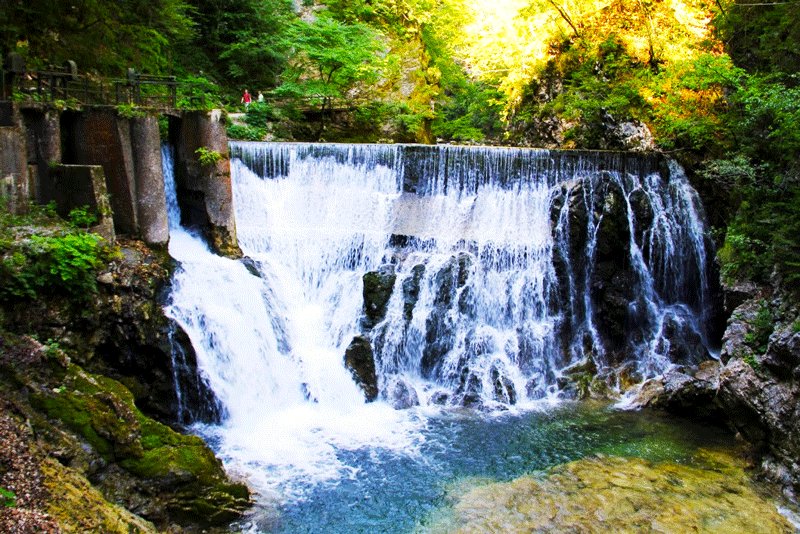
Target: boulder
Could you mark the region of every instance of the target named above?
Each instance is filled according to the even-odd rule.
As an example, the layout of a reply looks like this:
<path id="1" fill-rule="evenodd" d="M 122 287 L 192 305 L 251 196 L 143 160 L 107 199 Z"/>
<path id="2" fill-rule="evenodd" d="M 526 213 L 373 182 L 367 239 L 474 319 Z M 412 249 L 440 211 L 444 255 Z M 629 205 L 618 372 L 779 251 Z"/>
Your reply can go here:
<path id="1" fill-rule="evenodd" d="M 345 366 L 350 372 L 355 382 L 362 390 L 368 402 L 374 401 L 378 395 L 378 387 L 375 363 L 372 347 L 369 339 L 362 336 L 356 336 L 351 342 L 345 352 L 344 361 Z"/>
<path id="2" fill-rule="evenodd" d="M 418 395 L 414 387 L 400 377 L 394 377 L 389 383 L 387 387 L 386 396 L 390 404 L 396 409 L 407 409 L 419 405 L 419 400 Z"/>
<path id="3" fill-rule="evenodd" d="M 384 319 L 389 301 L 392 294 L 396 278 L 393 265 L 384 265 L 379 270 L 366 273 L 363 277 L 363 289 L 364 311 L 365 315 L 362 324 L 365 329 L 370 329 Z"/>

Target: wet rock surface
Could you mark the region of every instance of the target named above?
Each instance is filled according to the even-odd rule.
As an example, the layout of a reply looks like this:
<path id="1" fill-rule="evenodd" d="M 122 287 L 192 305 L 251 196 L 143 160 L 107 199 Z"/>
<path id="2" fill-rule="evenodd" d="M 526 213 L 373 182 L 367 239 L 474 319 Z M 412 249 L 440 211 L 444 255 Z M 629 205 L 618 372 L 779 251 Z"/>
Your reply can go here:
<path id="1" fill-rule="evenodd" d="M 378 385 L 373 352 L 369 339 L 362 336 L 357 336 L 352 340 L 345 353 L 344 362 L 345 366 L 351 373 L 355 382 L 362 390 L 368 402 L 374 401 L 378 395 Z"/>
<path id="2" fill-rule="evenodd" d="M 363 288 L 364 310 L 365 316 L 363 322 L 363 328 L 368 329 L 373 327 L 385 317 L 387 305 L 391 296 L 396 278 L 392 265 L 382 266 L 378 271 L 368 272 L 363 277 Z"/>

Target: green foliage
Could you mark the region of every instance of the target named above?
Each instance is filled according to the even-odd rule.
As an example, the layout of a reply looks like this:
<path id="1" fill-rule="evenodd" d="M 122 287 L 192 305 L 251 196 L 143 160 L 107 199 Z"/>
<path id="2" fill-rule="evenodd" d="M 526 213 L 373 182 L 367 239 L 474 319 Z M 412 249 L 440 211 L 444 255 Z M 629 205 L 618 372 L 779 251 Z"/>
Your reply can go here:
<path id="1" fill-rule="evenodd" d="M 68 215 L 68 220 L 73 227 L 87 229 L 91 226 L 97 223 L 97 215 L 90 211 L 89 206 L 82 206 L 71 210 Z"/>
<path id="2" fill-rule="evenodd" d="M 377 81 L 382 63 L 378 55 L 382 47 L 377 34 L 371 27 L 359 23 L 347 24 L 321 14 L 313 23 L 298 20 L 291 27 L 287 37 L 293 48 L 289 67 L 284 73 L 284 82 L 273 92 L 277 95 L 303 101 L 319 109 L 319 124 L 317 136 L 321 135 L 325 127 L 325 118 L 330 112 L 335 102 L 343 104 L 358 98 L 357 92 L 366 88 L 368 84 Z"/>
<path id="3" fill-rule="evenodd" d="M 445 95 L 450 96 L 441 105 L 432 125 L 432 130 L 435 136 L 446 140 L 479 142 L 489 138 L 498 138 L 502 133 L 501 115 L 504 105 L 501 94 L 495 89 L 482 83 L 470 82 L 463 78 L 452 85 L 448 85 L 445 90 Z"/>
<path id="4" fill-rule="evenodd" d="M 262 128 L 259 128 L 247 125 L 242 125 L 232 124 L 227 127 L 227 134 L 230 139 L 249 141 L 262 141 L 266 134 L 266 129 Z"/>
<path id="5" fill-rule="evenodd" d="M 120 117 L 128 119 L 139 118 L 143 117 L 147 114 L 143 110 L 139 109 L 135 104 L 129 104 L 120 104 L 116 106 L 117 113 Z"/>
<path id="6" fill-rule="evenodd" d="M 169 121 L 168 117 L 164 115 L 160 115 L 158 118 L 159 134 L 160 140 L 163 142 L 169 140 Z"/>
<path id="7" fill-rule="evenodd" d="M 16 506 L 16 495 L 14 492 L 0 486 L 0 503 L 3 507 L 10 508 Z"/>
<path id="8" fill-rule="evenodd" d="M 294 18 L 291 0 L 192 0 L 192 18 L 195 23 L 194 35 L 177 48 L 177 59 L 192 73 L 205 72 L 205 76 L 227 90 L 232 99 L 239 102 L 238 95 L 245 86 L 258 90 L 266 90 L 276 85 L 280 74 L 285 65 L 288 52 L 285 32 Z"/>
<path id="9" fill-rule="evenodd" d="M 196 154 L 201 165 L 206 166 L 210 166 L 215 165 L 225 157 L 217 151 L 210 149 L 206 147 L 200 147 L 195 150 L 195 156 Z"/>
<path id="10" fill-rule="evenodd" d="M 249 126 L 257 128 L 264 128 L 267 124 L 269 122 L 277 118 L 276 111 L 273 106 L 266 102 L 253 102 L 248 108 L 245 115 L 245 123 Z"/>
<path id="11" fill-rule="evenodd" d="M 745 335 L 745 342 L 749 344 L 756 352 L 763 353 L 766 351 L 769 339 L 774 329 L 774 319 L 770 307 L 766 301 L 761 301 L 759 309 L 750 325 L 752 330 Z"/>
<path id="12" fill-rule="evenodd" d="M 738 3 L 731 0 L 721 0 L 713 22 L 726 46 L 726 50 L 738 65 L 752 72 L 763 73 L 794 73 L 800 71 L 800 50 L 797 45 L 800 41 L 800 6 L 795 2 L 751 3 Z"/>
<path id="13" fill-rule="evenodd" d="M 0 13 L 0 50 L 4 56 L 8 52 L 19 48 L 18 43 L 23 42 L 31 66 L 61 65 L 68 59 L 75 60 L 83 71 L 97 70 L 107 75 L 122 74 L 125 68 L 135 65 L 139 70 L 154 73 L 162 72 L 170 66 L 170 52 L 173 45 L 187 38 L 192 32 L 189 3 L 185 0 L 175 0 L 110 2 L 101 0 L 84 0 L 77 4 L 58 0 L 41 0 L 36 2 L 6 1 Z"/>
<path id="14" fill-rule="evenodd" d="M 0 220 L 0 301 L 12 301 L 18 299 L 33 299 L 47 295 L 60 294 L 81 301 L 88 299 L 96 290 L 96 278 L 99 268 L 116 256 L 115 249 L 107 244 L 100 236 L 74 228 L 66 229 L 58 222 L 49 207 L 32 209 L 32 214 L 21 216 L 1 215 Z M 87 210 L 79 209 L 72 214 L 76 222 L 86 224 L 90 216 Z M 32 229 L 39 233 L 31 234 Z"/>
<path id="15" fill-rule="evenodd" d="M 797 167 L 797 155 L 800 150 L 800 131 L 797 127 L 800 122 L 800 87 L 793 87 L 770 78 L 751 76 L 745 79 L 730 99 L 735 109 L 735 120 L 731 124 L 734 134 L 741 145 L 741 149 L 746 155 L 769 163 L 780 168 Z"/>
<path id="16" fill-rule="evenodd" d="M 761 367 L 755 355 L 751 353 L 747 353 L 742 357 L 743 361 L 749 365 L 756 372 L 760 371 Z"/>
<path id="17" fill-rule="evenodd" d="M 221 90 L 219 86 L 204 76 L 187 76 L 180 79 L 176 104 L 179 109 L 198 110 L 209 110 L 220 106 L 221 98 L 220 94 Z"/>

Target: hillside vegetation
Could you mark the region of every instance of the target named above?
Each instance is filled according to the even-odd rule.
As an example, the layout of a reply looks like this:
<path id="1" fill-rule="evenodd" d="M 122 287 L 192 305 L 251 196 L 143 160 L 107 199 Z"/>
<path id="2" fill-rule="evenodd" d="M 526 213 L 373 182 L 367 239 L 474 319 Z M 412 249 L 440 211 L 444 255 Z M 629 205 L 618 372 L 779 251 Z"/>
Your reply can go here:
<path id="1" fill-rule="evenodd" d="M 92 0 L 27 2 L 10 0 L 0 12 L 0 45 L 3 53 L 16 52 L 26 57 L 29 69 L 74 59 L 83 71 L 119 77 L 130 66 L 149 73 L 176 74 L 208 97 L 208 103 L 239 111 L 241 90 L 264 93 L 267 102 L 251 106 L 244 123 L 231 126 L 232 138 L 346 141 L 445 142 L 527 145 L 564 148 L 659 149 L 675 156 L 688 168 L 704 198 L 719 241 L 722 273 L 728 280 L 749 279 L 795 289 L 800 281 L 800 197 L 798 161 L 800 110 L 800 4 L 689 0 L 340 0 L 292 2 L 288 0 Z"/>

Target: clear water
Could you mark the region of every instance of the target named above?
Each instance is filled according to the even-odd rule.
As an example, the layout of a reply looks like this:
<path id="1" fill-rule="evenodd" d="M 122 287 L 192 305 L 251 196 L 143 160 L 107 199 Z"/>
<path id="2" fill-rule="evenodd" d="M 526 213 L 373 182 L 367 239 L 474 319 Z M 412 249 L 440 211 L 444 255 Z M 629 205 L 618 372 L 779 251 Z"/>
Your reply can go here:
<path id="1" fill-rule="evenodd" d="M 276 510 L 260 510 L 261 517 L 236 526 L 240 529 L 262 532 L 298 533 L 385 533 L 424 532 L 426 524 L 448 504 L 448 493 L 455 487 L 479 479 L 489 481 L 506 481 L 528 473 L 597 453 L 645 458 L 652 461 L 673 461 L 692 464 L 698 447 L 733 447 L 731 436 L 720 429 L 638 413 L 620 411 L 586 403 L 570 403 L 540 411 L 487 417 L 464 411 L 443 413 L 426 419 L 426 428 L 421 432 L 425 442 L 413 454 L 394 453 L 368 448 L 339 452 L 344 462 L 359 467 L 351 475 L 334 483 L 311 486 L 303 499 L 286 502 Z"/>

